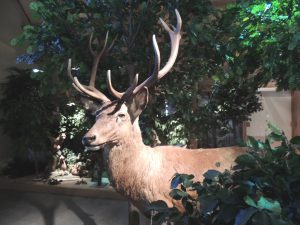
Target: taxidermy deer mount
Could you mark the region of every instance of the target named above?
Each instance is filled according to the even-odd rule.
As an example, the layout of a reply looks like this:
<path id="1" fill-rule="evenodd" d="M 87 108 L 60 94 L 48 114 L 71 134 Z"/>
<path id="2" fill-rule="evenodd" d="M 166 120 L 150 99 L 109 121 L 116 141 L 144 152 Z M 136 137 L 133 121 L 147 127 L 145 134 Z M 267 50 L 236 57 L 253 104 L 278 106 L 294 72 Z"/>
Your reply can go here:
<path id="1" fill-rule="evenodd" d="M 185 211 L 180 202 L 174 202 L 169 195 L 170 189 L 170 180 L 175 173 L 179 173 L 194 174 L 199 181 L 203 180 L 202 174 L 209 169 L 216 169 L 223 170 L 230 167 L 233 163 L 237 155 L 241 153 L 240 148 L 228 148 L 206 149 L 190 150 L 183 148 L 171 146 L 158 146 L 154 148 L 144 145 L 141 134 L 138 122 L 138 118 L 141 113 L 146 107 L 148 100 L 148 88 L 168 73 L 175 62 L 178 52 L 181 34 L 182 21 L 178 11 L 175 10 L 177 21 L 177 25 L 171 28 L 160 18 L 163 28 L 169 33 L 171 44 L 171 52 L 168 61 L 162 69 L 160 67 L 161 62 L 160 57 L 160 52 L 154 34 L 152 39 L 155 55 L 155 61 L 153 70 L 146 80 L 138 85 L 138 73 L 129 88 L 124 92 L 119 92 L 113 88 L 111 81 L 111 72 L 107 71 L 107 83 L 110 93 L 117 99 L 112 101 L 101 92 L 95 88 L 95 79 L 98 65 L 101 57 L 111 49 L 112 44 L 107 48 L 107 34 L 105 40 L 103 49 L 98 53 L 93 50 L 91 45 L 92 35 L 90 39 L 89 47 L 94 59 L 89 86 L 83 85 L 78 81 L 77 77 L 73 77 L 71 69 L 71 61 L 69 58 L 68 69 L 68 75 L 73 80 L 73 85 L 79 92 L 92 98 L 97 103 L 101 102 L 101 106 L 96 113 L 96 122 L 82 139 L 83 146 L 91 150 L 98 150 L 103 149 L 104 153 L 104 161 L 106 165 L 110 181 L 115 190 L 127 198 L 138 208 L 143 212 L 145 208 L 150 203 L 157 200 L 164 200 L 171 207 L 175 205 L 182 211 Z M 221 166 L 217 168 L 215 164 L 219 162 Z"/>

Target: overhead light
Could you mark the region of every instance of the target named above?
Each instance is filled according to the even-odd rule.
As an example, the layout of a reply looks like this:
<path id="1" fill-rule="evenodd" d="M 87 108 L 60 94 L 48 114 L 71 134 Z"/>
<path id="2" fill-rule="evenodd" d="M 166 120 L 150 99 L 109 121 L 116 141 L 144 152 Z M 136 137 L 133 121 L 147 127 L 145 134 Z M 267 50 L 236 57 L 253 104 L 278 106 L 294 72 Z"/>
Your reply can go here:
<path id="1" fill-rule="evenodd" d="M 32 72 L 36 73 L 40 72 L 44 72 L 45 71 L 35 68 L 31 70 L 33 71 Z"/>

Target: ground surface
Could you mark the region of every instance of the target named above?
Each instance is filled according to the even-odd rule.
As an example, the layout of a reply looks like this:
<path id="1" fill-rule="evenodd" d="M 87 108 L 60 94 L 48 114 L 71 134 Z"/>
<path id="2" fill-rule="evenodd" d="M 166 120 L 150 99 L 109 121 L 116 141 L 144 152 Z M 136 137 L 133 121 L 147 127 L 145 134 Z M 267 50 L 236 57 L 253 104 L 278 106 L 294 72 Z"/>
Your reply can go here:
<path id="1" fill-rule="evenodd" d="M 102 199 L 98 198 L 67 196 L 55 194 L 21 192 L 9 190 L 0 190 L 0 224 L 3 225 L 128 225 L 128 203 L 125 201 Z"/>

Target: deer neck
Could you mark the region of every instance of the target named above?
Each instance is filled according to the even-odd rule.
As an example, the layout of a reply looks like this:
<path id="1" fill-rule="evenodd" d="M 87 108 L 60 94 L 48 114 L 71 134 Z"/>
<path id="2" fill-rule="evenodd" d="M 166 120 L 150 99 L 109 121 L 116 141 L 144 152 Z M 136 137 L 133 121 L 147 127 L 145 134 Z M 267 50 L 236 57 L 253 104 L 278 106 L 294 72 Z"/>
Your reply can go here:
<path id="1" fill-rule="evenodd" d="M 136 121 L 133 128 L 133 137 L 132 135 L 123 140 L 120 140 L 119 143 L 113 146 L 106 146 L 104 150 L 104 158 L 109 178 L 112 185 L 117 191 L 126 197 L 134 201 L 145 197 L 139 194 L 140 185 L 145 182 L 145 176 L 144 178 L 145 171 L 149 171 L 149 165 L 153 159 L 147 156 L 148 154 L 152 154 L 151 148 L 147 146 L 143 143 L 138 121 Z"/>
<path id="2" fill-rule="evenodd" d="M 105 155 L 106 159 L 113 157 L 117 159 L 131 157 L 141 151 L 144 151 L 149 148 L 149 147 L 144 144 L 143 142 L 141 133 L 140 128 L 138 123 L 138 119 L 136 119 L 133 125 L 131 130 L 126 134 L 123 136 L 121 136 L 117 143 L 112 144 L 107 146 L 105 146 Z M 115 156 L 118 155 L 118 157 Z"/>

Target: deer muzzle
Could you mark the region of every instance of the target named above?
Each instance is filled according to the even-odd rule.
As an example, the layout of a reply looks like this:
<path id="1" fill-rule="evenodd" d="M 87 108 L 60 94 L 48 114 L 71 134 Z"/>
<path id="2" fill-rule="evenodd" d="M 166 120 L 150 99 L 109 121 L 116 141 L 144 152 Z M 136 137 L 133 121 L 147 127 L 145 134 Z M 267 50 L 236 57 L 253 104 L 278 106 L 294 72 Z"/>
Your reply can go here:
<path id="1" fill-rule="evenodd" d="M 95 151 L 100 149 L 101 148 L 100 145 L 98 145 L 94 144 L 96 140 L 96 135 L 89 136 L 87 135 L 82 138 L 82 143 L 85 147 L 88 150 Z"/>

